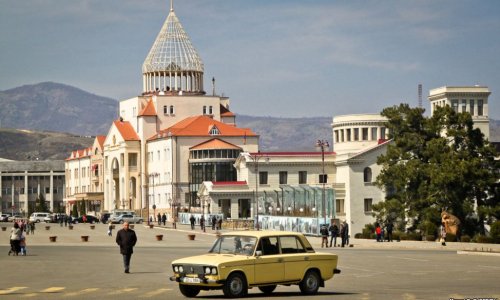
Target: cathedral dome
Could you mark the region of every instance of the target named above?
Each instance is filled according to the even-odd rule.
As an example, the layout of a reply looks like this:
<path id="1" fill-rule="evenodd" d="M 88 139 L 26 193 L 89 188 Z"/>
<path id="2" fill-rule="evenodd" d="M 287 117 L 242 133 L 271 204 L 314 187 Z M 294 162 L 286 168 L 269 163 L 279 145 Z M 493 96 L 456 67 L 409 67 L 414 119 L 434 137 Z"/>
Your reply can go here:
<path id="1" fill-rule="evenodd" d="M 173 4 L 171 3 L 170 12 L 144 62 L 142 67 L 143 79 L 143 93 L 149 93 L 157 91 L 175 92 L 184 91 L 188 93 L 203 93 L 203 78 L 204 66 L 201 59 L 182 26 L 173 9 Z"/>

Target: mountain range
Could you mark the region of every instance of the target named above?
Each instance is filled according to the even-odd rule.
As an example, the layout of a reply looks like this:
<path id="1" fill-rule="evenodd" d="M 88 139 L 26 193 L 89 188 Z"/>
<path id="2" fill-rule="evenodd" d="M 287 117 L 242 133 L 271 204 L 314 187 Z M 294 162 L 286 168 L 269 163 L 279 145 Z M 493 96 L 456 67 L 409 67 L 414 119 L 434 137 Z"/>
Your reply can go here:
<path id="1" fill-rule="evenodd" d="M 89 147 L 94 140 L 91 136 L 107 134 L 113 120 L 118 119 L 118 100 L 96 95 L 72 86 L 51 82 L 22 86 L 0 92 L 0 158 L 16 160 L 51 159 L 64 159 L 69 157 L 70 151 Z M 315 151 L 315 144 L 318 139 L 331 140 L 332 136 L 331 124 L 333 117 L 291 118 L 261 117 L 242 115 L 236 115 L 237 127 L 250 128 L 260 136 L 260 151 Z M 500 141 L 500 121 L 490 120 L 490 141 Z"/>

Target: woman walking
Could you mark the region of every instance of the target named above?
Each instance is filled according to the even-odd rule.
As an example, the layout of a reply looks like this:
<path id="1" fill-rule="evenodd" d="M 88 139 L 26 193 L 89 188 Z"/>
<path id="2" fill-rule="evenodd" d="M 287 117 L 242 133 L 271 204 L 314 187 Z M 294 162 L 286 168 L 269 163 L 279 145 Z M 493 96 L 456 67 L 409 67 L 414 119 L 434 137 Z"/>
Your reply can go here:
<path id="1" fill-rule="evenodd" d="M 22 231 L 18 223 L 14 222 L 13 228 L 11 230 L 10 240 L 11 248 L 9 251 L 8 256 L 12 253 L 17 256 L 20 252 L 21 251 L 20 246 Z"/>

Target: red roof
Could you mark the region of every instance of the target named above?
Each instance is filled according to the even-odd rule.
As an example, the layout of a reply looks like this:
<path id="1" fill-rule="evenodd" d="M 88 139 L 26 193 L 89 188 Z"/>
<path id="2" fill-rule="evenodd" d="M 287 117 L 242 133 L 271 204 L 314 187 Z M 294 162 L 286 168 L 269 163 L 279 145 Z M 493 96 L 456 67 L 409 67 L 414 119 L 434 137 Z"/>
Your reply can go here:
<path id="1" fill-rule="evenodd" d="M 98 136 L 96 136 L 96 138 L 100 147 L 103 148 L 105 139 L 106 139 L 106 136 L 100 135 Z"/>
<path id="2" fill-rule="evenodd" d="M 139 116 L 157 116 L 157 112 L 156 111 L 152 100 L 149 100 L 145 107 L 143 108 L 139 114 Z"/>
<path id="3" fill-rule="evenodd" d="M 222 105 L 220 105 L 220 115 L 223 117 L 231 117 L 236 115 L 224 106 Z"/>
<path id="4" fill-rule="evenodd" d="M 218 131 L 217 136 L 239 136 L 244 137 L 257 136 L 250 128 L 240 128 L 220 122 L 206 116 L 201 115 L 197 116 L 189 117 L 181 121 L 166 129 L 161 130 L 159 133 L 153 136 L 148 140 L 153 140 L 163 136 L 168 136 L 169 131 L 171 136 L 213 136 L 210 132 L 215 126 Z"/>
<path id="5" fill-rule="evenodd" d="M 138 141 L 140 140 L 137 134 L 130 123 L 131 122 L 125 121 L 117 120 L 113 122 L 116 127 L 125 141 Z"/>

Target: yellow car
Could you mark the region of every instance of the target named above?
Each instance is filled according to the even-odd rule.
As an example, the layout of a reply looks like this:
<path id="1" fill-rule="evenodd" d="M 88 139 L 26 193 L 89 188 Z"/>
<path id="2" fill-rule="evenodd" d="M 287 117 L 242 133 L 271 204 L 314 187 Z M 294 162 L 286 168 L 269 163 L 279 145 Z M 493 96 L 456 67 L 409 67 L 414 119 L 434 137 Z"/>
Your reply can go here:
<path id="1" fill-rule="evenodd" d="M 222 289 L 225 296 L 233 298 L 246 296 L 249 288 L 258 287 L 262 292 L 269 294 L 273 292 L 278 284 L 285 285 L 298 284 L 302 294 L 310 295 L 317 293 L 319 287 L 324 287 L 324 282 L 340 272 L 337 268 L 338 256 L 330 253 L 316 253 L 305 236 L 299 233 L 293 232 L 263 231 L 243 231 L 222 234 L 215 242 L 210 251 L 206 254 L 179 259 L 172 262 L 172 266 L 174 273 L 170 280 L 178 282 L 181 293 L 187 297 L 195 297 L 202 290 Z"/>

